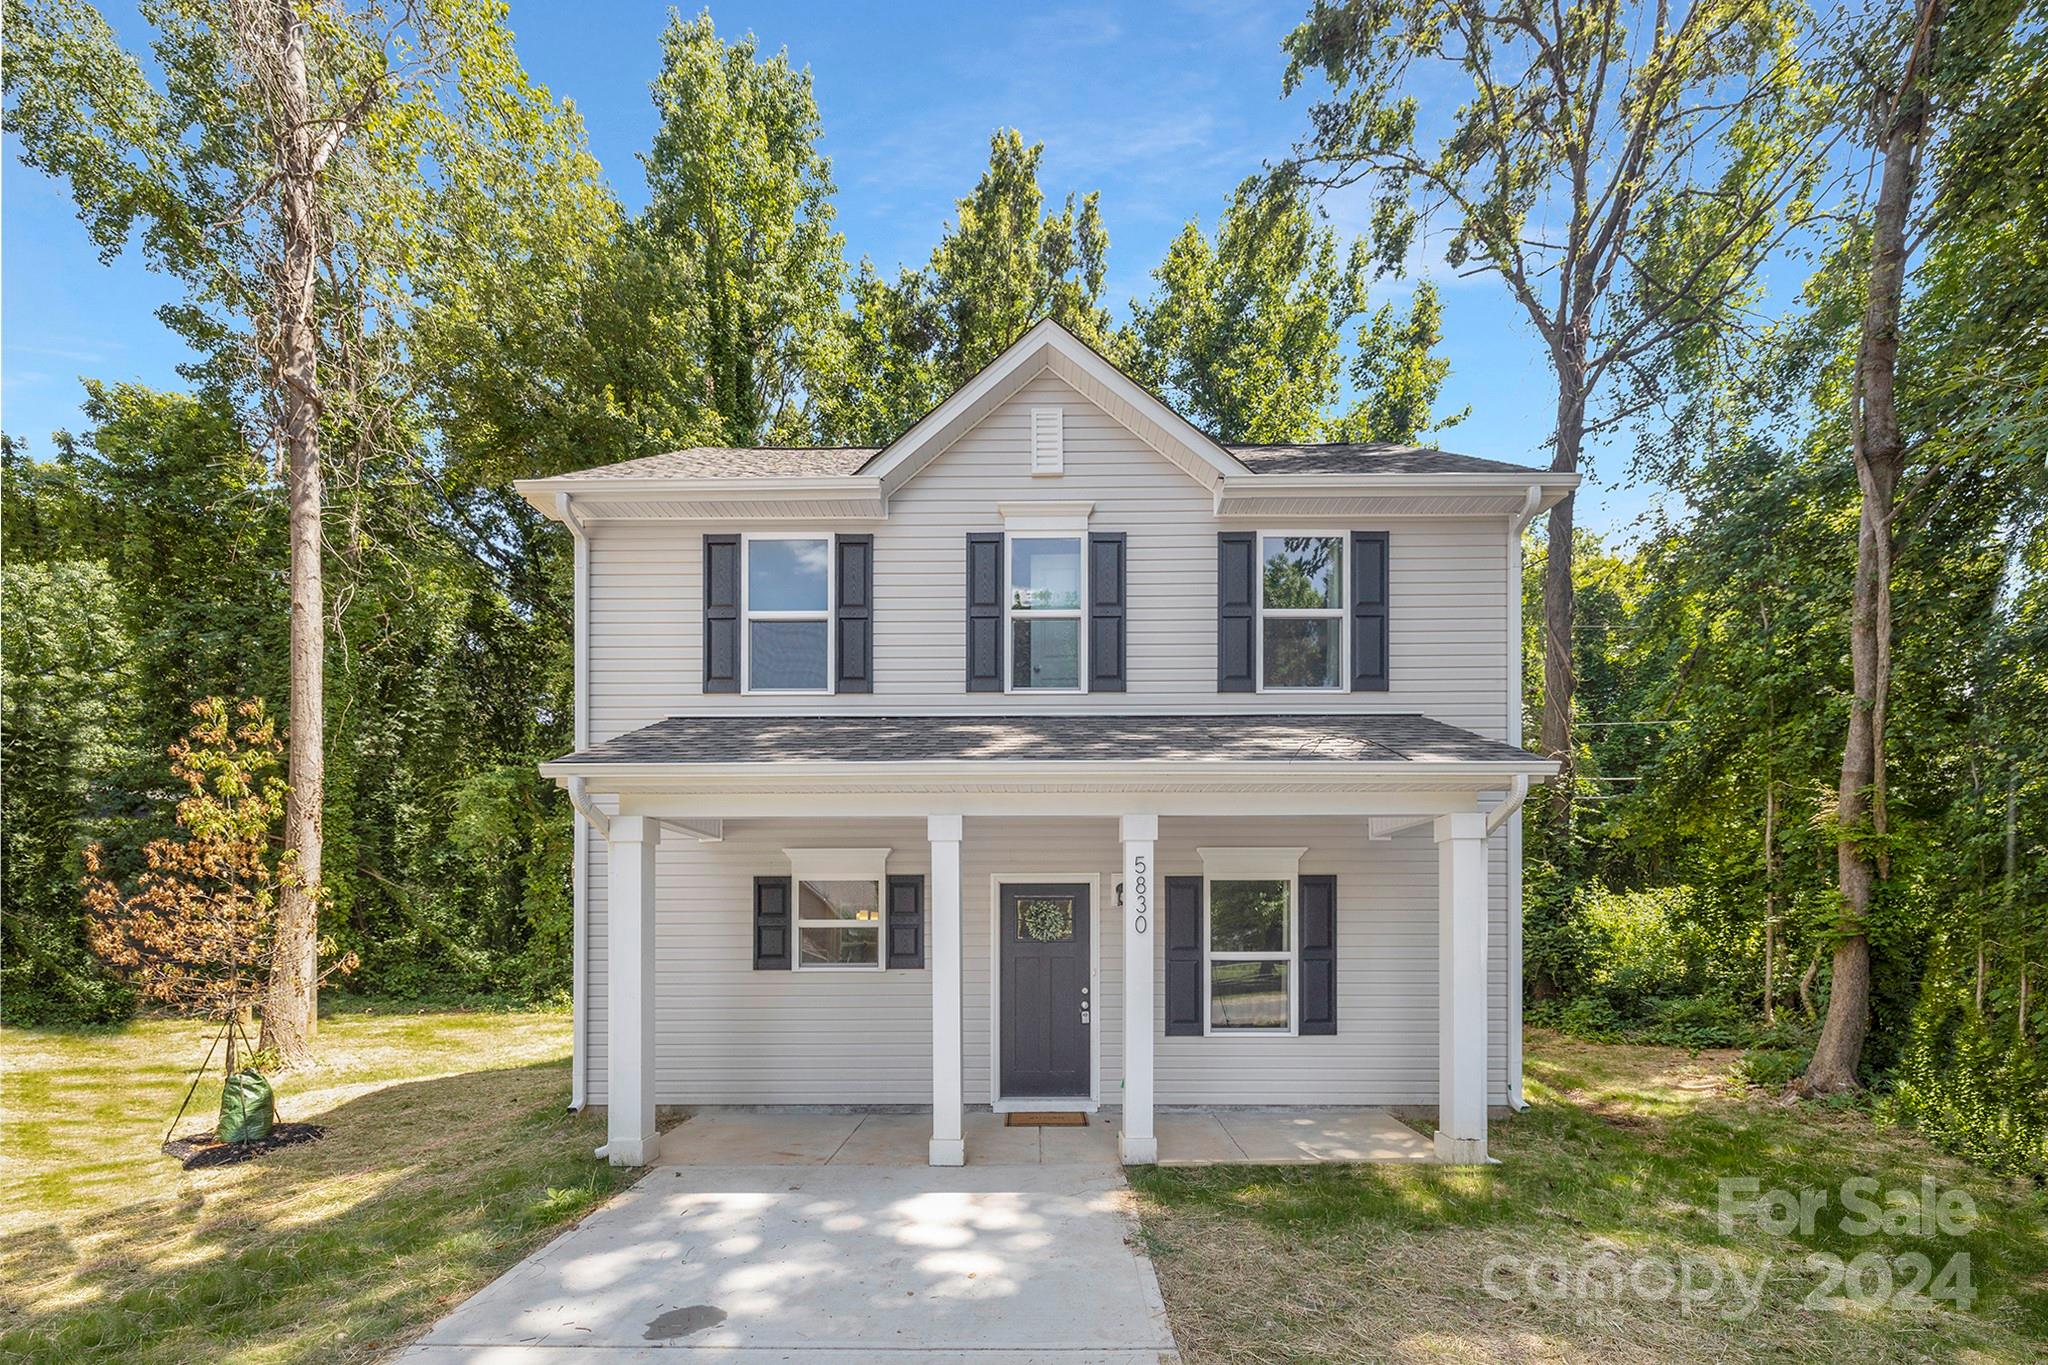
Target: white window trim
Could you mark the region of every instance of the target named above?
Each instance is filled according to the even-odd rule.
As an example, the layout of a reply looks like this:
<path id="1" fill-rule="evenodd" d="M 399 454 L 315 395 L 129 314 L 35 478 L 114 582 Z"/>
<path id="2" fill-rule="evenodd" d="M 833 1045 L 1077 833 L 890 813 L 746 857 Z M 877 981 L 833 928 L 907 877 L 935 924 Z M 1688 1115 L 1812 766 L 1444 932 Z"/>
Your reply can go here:
<path id="1" fill-rule="evenodd" d="M 886 866 L 890 848 L 787 848 L 783 850 L 791 865 L 791 970 L 832 973 L 881 971 L 886 967 L 888 906 Z M 801 947 L 801 932 L 804 927 L 845 928 L 851 922 L 837 919 L 803 919 L 801 912 L 801 882 L 802 881 L 871 881 L 877 886 L 876 961 L 872 964 L 804 964 Z"/>
<path id="2" fill-rule="evenodd" d="M 836 664 L 836 639 L 832 624 L 836 590 L 836 538 L 831 531 L 796 530 L 741 533 L 739 663 L 742 695 L 809 696 L 833 695 Z M 822 541 L 826 544 L 826 564 L 825 605 L 822 611 L 753 611 L 751 607 L 751 551 L 756 541 Z M 823 621 L 826 639 L 824 686 L 817 688 L 755 688 L 751 681 L 751 624 L 755 621 Z"/>
<path id="3" fill-rule="evenodd" d="M 1048 503 L 1005 504 L 998 508 L 1004 519 L 1002 657 L 1005 694 L 1044 695 L 1085 695 L 1089 676 L 1087 626 L 1088 524 L 1092 503 Z M 1068 539 L 1076 541 L 1078 604 L 1074 609 L 1025 609 L 1022 614 L 1035 619 L 1071 619 L 1077 622 L 1077 686 L 1067 688 L 1043 687 L 1017 687 L 1014 674 L 1014 588 L 1013 571 L 1015 548 L 1019 540 L 1055 540 Z"/>
<path id="4" fill-rule="evenodd" d="M 1283 694 L 1328 694 L 1348 691 L 1350 670 L 1351 592 L 1352 557 L 1349 531 L 1334 529 L 1298 529 L 1278 528 L 1255 530 L 1254 594 L 1256 630 L 1254 643 L 1257 692 Z M 1264 603 L 1264 541 L 1268 538 L 1335 538 L 1339 543 L 1339 606 L 1334 609 L 1276 609 L 1270 613 L 1275 619 L 1337 619 L 1339 626 L 1337 644 L 1339 671 L 1336 686 L 1268 686 L 1264 673 L 1264 647 L 1265 623 L 1269 613 Z"/>
<path id="5" fill-rule="evenodd" d="M 1293 1038 L 1299 1034 L 1299 862 L 1306 848 L 1250 847 L 1202 847 L 1195 850 L 1203 863 L 1202 974 L 1202 1015 L 1204 1036 Z M 1286 949 L 1285 953 L 1214 953 L 1212 947 L 1213 884 L 1217 881 L 1284 880 L 1289 887 L 1283 925 Z M 1213 1023 L 1211 966 L 1214 961 L 1283 961 L 1288 963 L 1286 1021 L 1285 1028 L 1216 1028 Z"/>

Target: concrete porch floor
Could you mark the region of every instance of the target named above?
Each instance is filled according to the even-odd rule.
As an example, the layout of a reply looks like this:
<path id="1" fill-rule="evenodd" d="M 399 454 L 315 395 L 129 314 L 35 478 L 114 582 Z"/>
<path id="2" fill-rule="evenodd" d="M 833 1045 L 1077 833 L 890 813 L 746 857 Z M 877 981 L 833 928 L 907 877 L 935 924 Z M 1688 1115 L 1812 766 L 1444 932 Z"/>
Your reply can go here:
<path id="1" fill-rule="evenodd" d="M 756 1109 L 703 1109 L 661 1135 L 657 1166 L 925 1166 L 931 1123 L 929 1115 Z M 1387 1112 L 1373 1109 L 1247 1109 L 1163 1110 L 1154 1116 L 1161 1165 L 1425 1162 L 1434 1159 L 1431 1141 Z M 1118 1116 L 1112 1111 L 1090 1115 L 1086 1127 L 1008 1127 L 999 1114 L 970 1110 L 963 1125 L 968 1166 L 1046 1165 L 1117 1166 Z"/>

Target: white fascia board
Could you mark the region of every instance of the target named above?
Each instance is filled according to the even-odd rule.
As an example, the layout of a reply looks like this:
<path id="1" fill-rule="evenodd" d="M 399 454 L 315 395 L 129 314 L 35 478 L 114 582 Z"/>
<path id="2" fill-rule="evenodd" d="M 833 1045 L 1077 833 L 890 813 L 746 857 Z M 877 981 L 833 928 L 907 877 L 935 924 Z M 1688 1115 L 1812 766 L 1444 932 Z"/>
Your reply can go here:
<path id="1" fill-rule="evenodd" d="M 695 792 L 721 786 L 731 790 L 822 789 L 841 783 L 851 790 L 967 789 L 987 792 L 1102 789 L 1243 790 L 1246 786 L 1324 788 L 1501 790 L 1516 776 L 1542 781 L 1557 775 L 1557 762 L 1531 753 L 1527 760 L 1469 761 L 1344 762 L 1335 760 L 1234 762 L 1226 760 L 1158 761 L 1062 761 L 1024 762 L 959 759 L 888 762 L 584 763 L 559 760 L 540 764 L 541 774 L 559 781 L 580 777 L 605 792 L 683 787 Z"/>
<path id="2" fill-rule="evenodd" d="M 760 502 L 766 512 L 785 502 L 826 498 L 881 504 L 881 480 L 867 475 L 846 476 L 762 477 L 699 479 L 672 477 L 602 479 L 569 477 L 515 481 L 514 488 L 541 513 L 553 520 L 563 520 L 558 494 L 583 505 L 630 500 L 645 502 Z"/>

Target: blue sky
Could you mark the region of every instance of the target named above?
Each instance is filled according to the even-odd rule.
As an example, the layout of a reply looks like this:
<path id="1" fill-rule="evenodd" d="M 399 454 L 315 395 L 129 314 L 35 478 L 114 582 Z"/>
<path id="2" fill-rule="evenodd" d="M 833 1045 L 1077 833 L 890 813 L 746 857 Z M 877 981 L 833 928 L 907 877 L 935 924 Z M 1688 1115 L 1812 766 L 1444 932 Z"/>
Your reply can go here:
<path id="1" fill-rule="evenodd" d="M 954 205 L 986 165 L 988 134 L 1007 125 L 1046 145 L 1040 177 L 1049 197 L 1097 189 L 1110 239 L 1108 298 L 1119 315 L 1131 297 L 1149 292 L 1148 274 L 1188 217 L 1210 225 L 1233 185 L 1286 151 L 1306 122 L 1306 97 L 1282 101 L 1280 39 L 1306 6 L 1233 0 L 1061 6 L 756 2 L 713 6 L 723 36 L 752 30 L 769 50 L 784 46 L 814 74 L 838 191 L 838 220 L 852 260 L 867 254 L 885 269 L 924 261 Z M 4 169 L 4 240 L 0 240 L 0 423 L 43 453 L 53 428 L 79 429 L 80 376 L 175 386 L 182 348 L 153 315 L 176 291 L 129 255 L 102 267 L 76 220 L 65 188 L 19 165 L 10 146 Z M 644 203 L 646 186 L 636 154 L 649 146 L 656 121 L 646 87 L 656 73 L 664 5 L 512 2 L 511 20 L 527 70 L 579 107 L 610 183 L 630 208 Z M 1530 326 L 1493 278 L 1460 279 L 1432 270 L 1445 301 L 1445 354 L 1453 364 L 1442 407 L 1472 414 L 1441 439 L 1448 448 L 1524 463 L 1546 463 L 1553 385 Z M 1626 483 L 1625 450 L 1593 450 L 1578 520 L 1590 529 L 1624 531 L 1655 493 Z M 143 36 L 131 11 L 109 4 L 108 15 L 133 43 Z M 1362 228 L 1354 203 L 1327 205 L 1340 228 Z M 1387 283 L 1382 297 L 1401 297 L 1407 286 Z"/>

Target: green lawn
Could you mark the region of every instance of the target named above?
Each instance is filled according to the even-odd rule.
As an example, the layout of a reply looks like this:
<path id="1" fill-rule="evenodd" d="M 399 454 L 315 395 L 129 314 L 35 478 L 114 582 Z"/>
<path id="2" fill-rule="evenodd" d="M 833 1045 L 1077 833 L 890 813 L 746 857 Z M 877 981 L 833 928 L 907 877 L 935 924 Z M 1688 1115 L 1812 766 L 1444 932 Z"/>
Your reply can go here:
<path id="1" fill-rule="evenodd" d="M 1534 1033 L 1527 1060 L 1529 1110 L 1492 1127 L 1496 1166 L 1476 1170 L 1426 1167 L 1161 1169 L 1134 1174 L 1139 1210 L 1177 1339 L 1190 1362 L 1403 1360 L 1802 1361 L 2040 1360 L 2048 1350 L 2048 1199 L 2035 1186 L 1983 1177 L 1907 1132 L 1879 1127 L 1860 1110 L 1787 1104 L 1733 1085 L 1730 1055 L 1586 1044 Z M 1973 1202 L 1973 1225 L 1849 1235 L 1841 1186 L 1852 1177 L 1874 1177 L 1885 1191 L 1918 1191 L 1923 1176 Z M 1808 1231 L 1773 1232 L 1739 1209 L 1732 1232 L 1721 1231 L 1721 1179 L 1750 1178 L 1761 1188 L 1825 1192 Z M 1920 1255 L 1936 1275 L 1965 1253 L 1975 1297 L 1968 1313 L 1917 1305 L 1884 1293 L 1919 1277 Z M 1826 1261 L 1809 1265 L 1808 1256 L 1839 1259 L 1861 1294 L 1830 1287 Z M 1929 1290 L 1958 1284 L 1928 1277 Z"/>
<path id="2" fill-rule="evenodd" d="M 1530 1111 L 1493 1128 L 1498 1167 L 1226 1168 L 1137 1172 L 1137 1202 L 1179 1343 L 1190 1361 L 1401 1360 L 1802 1361 L 2039 1360 L 2048 1337 L 2048 1199 L 2035 1187 L 1986 1178 L 1856 1110 L 1790 1106 L 1733 1085 L 1730 1056 L 1584 1044 L 1538 1033 L 1529 1047 Z M 318 1067 L 282 1081 L 283 1116 L 328 1124 L 329 1138 L 240 1166 L 184 1173 L 156 1147 L 208 1034 L 203 1025 L 156 1021 L 112 1031 L 0 1031 L 0 1358 L 239 1362 L 360 1360 L 387 1352 L 618 1187 L 623 1177 L 591 1158 L 600 1122 L 565 1116 L 567 1017 L 556 1013 L 341 1014 L 323 1021 Z M 1948 1233 L 1847 1235 L 1836 1196 L 1807 1233 L 1718 1228 L 1719 1179 L 1753 1177 L 1760 1187 L 1836 1191 L 1853 1175 L 1910 1190 L 1925 1176 L 1974 1202 L 1974 1225 Z M 1975 1300 L 1966 1313 L 1885 1303 L 1881 1294 L 1810 1310 L 1801 1301 L 1827 1281 L 1807 1256 L 1861 1257 L 1866 1292 L 1880 1269 L 1903 1286 L 1920 1254 L 1937 1270 L 1966 1253 Z M 1707 1267 L 1761 1284 L 1753 1310 L 1727 1280 L 1690 1302 L 1658 1273 L 1691 1265 L 1700 1292 Z"/>
<path id="3" fill-rule="evenodd" d="M 0 1030 L 0 1359 L 163 1362 L 346 1361 L 380 1356 L 614 1191 L 622 1177 L 590 1155 L 604 1135 L 596 1117 L 567 1117 L 569 1021 L 564 1013 L 339 1015 L 322 1019 L 317 1067 L 279 1079 L 281 1117 L 327 1124 L 328 1137 L 238 1166 L 184 1172 L 157 1147 L 211 1033 L 203 1023 L 152 1020 L 112 1031 Z M 218 1083 L 202 1089 L 184 1131 L 211 1127 Z"/>

